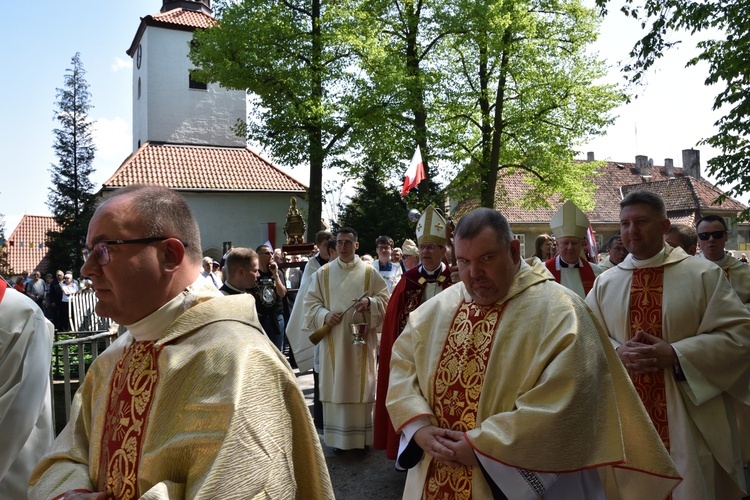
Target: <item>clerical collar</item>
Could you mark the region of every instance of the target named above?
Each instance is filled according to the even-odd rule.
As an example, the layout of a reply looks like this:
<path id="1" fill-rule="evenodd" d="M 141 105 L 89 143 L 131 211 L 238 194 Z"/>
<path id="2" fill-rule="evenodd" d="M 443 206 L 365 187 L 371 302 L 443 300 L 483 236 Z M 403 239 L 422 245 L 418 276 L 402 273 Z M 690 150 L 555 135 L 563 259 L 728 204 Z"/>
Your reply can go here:
<path id="1" fill-rule="evenodd" d="M 632 259 L 633 266 L 637 268 L 657 267 L 663 264 L 666 256 L 664 247 L 657 254 L 647 259 L 640 260 L 635 258 L 631 253 L 629 257 Z"/>
<path id="2" fill-rule="evenodd" d="M 559 263 L 561 268 L 578 268 L 582 267 L 582 264 L 580 258 L 579 259 L 575 264 L 570 264 L 564 261 L 561 256 L 558 256 Z"/>
<path id="3" fill-rule="evenodd" d="M 340 259 L 341 258 L 336 258 L 335 262 L 337 262 L 339 267 L 343 269 L 352 269 L 359 263 L 360 259 L 355 253 L 354 258 L 351 262 L 345 262 Z"/>
<path id="4" fill-rule="evenodd" d="M 195 297 L 195 290 L 200 289 L 204 284 L 204 278 L 200 277 L 199 279 L 171 300 L 149 315 L 131 325 L 124 325 L 130 332 L 136 341 L 151 341 L 160 339 L 164 332 L 183 312 L 189 308 Z"/>
<path id="5" fill-rule="evenodd" d="M 319 252 L 315 257 L 320 265 L 321 266 L 327 263 L 328 263 L 329 259 L 326 259 L 321 256 Z"/>
<path id="6" fill-rule="evenodd" d="M 225 281 L 224 284 L 226 287 L 239 293 L 246 293 L 246 291 L 241 289 L 239 289 L 230 284 L 229 281 Z"/>
<path id="7" fill-rule="evenodd" d="M 423 265 L 420 265 L 419 269 L 420 277 L 417 282 L 421 285 L 425 283 L 442 283 L 447 279 L 442 273 L 444 264 L 441 262 L 439 266 L 434 270 L 430 272 L 425 269 Z"/>

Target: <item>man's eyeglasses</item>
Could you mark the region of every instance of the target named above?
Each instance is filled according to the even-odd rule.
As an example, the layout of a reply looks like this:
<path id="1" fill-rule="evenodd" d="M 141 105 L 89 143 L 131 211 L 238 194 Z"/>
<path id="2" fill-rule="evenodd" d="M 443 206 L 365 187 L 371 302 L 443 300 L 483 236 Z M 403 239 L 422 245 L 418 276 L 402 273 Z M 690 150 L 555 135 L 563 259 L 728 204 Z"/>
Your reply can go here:
<path id="1" fill-rule="evenodd" d="M 431 252 L 435 250 L 435 249 L 439 247 L 443 248 L 441 246 L 433 244 L 423 244 L 419 246 L 419 248 L 420 252 L 426 250 Z"/>
<path id="2" fill-rule="evenodd" d="M 391 247 L 389 246 L 384 246 L 380 245 L 382 246 L 377 246 L 377 250 L 382 251 L 386 251 L 391 250 Z"/>
<path id="3" fill-rule="evenodd" d="M 347 240 L 337 240 L 336 243 L 337 246 L 351 246 L 355 243 L 353 241 Z"/>
<path id="4" fill-rule="evenodd" d="M 85 263 L 89 257 L 93 255 L 98 265 L 103 266 L 107 265 L 110 261 L 110 253 L 108 247 L 112 245 L 133 244 L 148 244 L 166 240 L 172 237 L 148 237 L 150 238 L 145 238 L 126 240 L 107 240 L 98 242 L 90 249 L 85 247 L 82 251 L 83 258 Z M 188 244 L 182 243 L 184 247 L 188 248 Z"/>
<path id="5" fill-rule="evenodd" d="M 708 232 L 698 233 L 698 238 L 699 236 L 700 240 L 706 241 L 710 239 L 711 236 L 715 241 L 724 237 L 726 233 L 726 231 L 715 231 L 713 232 Z"/>

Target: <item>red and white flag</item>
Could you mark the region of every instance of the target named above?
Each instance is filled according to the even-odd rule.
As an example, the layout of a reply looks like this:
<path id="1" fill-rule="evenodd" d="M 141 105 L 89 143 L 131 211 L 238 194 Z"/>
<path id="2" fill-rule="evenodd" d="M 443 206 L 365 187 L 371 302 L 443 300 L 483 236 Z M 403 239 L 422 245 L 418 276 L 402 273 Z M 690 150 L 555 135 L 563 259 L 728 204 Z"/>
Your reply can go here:
<path id="1" fill-rule="evenodd" d="M 402 190 L 401 196 L 405 197 L 411 189 L 415 188 L 421 181 L 425 179 L 424 166 L 419 147 L 418 145 L 410 164 L 405 174 L 404 184 Z"/>

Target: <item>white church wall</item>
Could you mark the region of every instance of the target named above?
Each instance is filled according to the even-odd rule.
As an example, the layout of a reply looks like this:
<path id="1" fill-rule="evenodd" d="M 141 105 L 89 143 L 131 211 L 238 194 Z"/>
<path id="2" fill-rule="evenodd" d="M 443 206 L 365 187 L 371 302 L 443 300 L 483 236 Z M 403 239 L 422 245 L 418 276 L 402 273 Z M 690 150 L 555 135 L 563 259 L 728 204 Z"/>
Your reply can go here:
<path id="1" fill-rule="evenodd" d="M 134 151 L 138 146 L 138 142 L 153 141 L 183 144 L 198 144 L 241 147 L 246 145 L 244 138 L 237 137 L 232 130 L 238 120 L 244 120 L 246 112 L 245 93 L 241 91 L 226 90 L 215 84 L 209 84 L 207 90 L 189 89 L 189 69 L 194 67 L 187 56 L 192 33 L 149 26 L 141 40 L 143 57 L 140 71 L 134 68 Z M 141 76 L 141 98 L 137 99 L 137 83 Z"/>
<path id="2" fill-rule="evenodd" d="M 190 205 L 194 215 L 198 221 L 201 232 L 202 250 L 213 248 L 221 249 L 224 242 L 230 241 L 234 247 L 248 247 L 254 249 L 268 240 L 268 222 L 276 223 L 276 239 L 270 242 L 276 247 L 283 245 L 286 241 L 283 229 L 292 197 L 292 193 L 251 193 L 247 192 L 225 193 L 181 192 Z M 297 197 L 298 208 L 304 213 L 308 207 L 307 202 Z"/>

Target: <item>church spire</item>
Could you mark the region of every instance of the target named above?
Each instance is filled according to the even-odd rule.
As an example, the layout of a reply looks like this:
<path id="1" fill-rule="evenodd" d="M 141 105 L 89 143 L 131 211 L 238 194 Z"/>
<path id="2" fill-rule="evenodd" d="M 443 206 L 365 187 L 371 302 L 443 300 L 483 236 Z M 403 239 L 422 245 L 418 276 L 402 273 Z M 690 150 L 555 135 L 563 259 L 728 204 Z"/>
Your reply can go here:
<path id="1" fill-rule="evenodd" d="M 210 0 L 163 0 L 163 5 L 161 9 L 161 13 L 178 8 L 182 8 L 186 10 L 201 11 L 206 14 L 212 16 L 213 14 Z"/>

